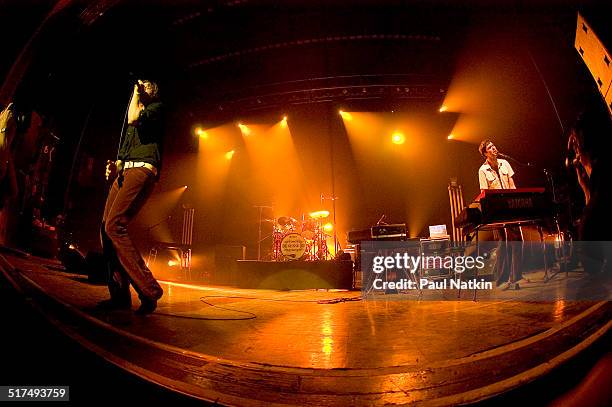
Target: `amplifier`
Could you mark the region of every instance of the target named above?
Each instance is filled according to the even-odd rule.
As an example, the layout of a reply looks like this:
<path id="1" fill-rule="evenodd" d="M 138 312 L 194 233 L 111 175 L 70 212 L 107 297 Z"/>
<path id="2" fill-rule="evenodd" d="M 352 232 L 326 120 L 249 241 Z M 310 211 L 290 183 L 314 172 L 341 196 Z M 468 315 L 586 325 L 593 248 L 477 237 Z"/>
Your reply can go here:
<path id="1" fill-rule="evenodd" d="M 450 248 L 450 239 L 446 238 L 444 239 L 421 239 L 421 245 L 422 253 L 427 254 L 438 254 L 447 252 Z"/>
<path id="2" fill-rule="evenodd" d="M 369 229 L 364 229 L 362 230 L 357 230 L 349 231 L 347 235 L 347 240 L 349 243 L 356 244 L 360 243 L 362 241 L 372 240 L 371 230 Z"/>

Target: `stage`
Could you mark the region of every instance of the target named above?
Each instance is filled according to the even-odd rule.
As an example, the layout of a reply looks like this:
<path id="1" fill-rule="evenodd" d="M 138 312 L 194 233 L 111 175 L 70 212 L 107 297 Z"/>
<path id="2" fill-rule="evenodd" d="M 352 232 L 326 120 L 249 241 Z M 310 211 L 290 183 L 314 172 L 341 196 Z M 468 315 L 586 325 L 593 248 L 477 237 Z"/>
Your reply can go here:
<path id="1" fill-rule="evenodd" d="M 314 289 L 349 289 L 353 287 L 353 263 L 349 261 L 323 260 L 311 261 L 271 261 L 237 260 L 233 268 L 214 274 L 214 284 L 243 288 L 260 289 L 295 290 Z"/>
<path id="2" fill-rule="evenodd" d="M 226 405 L 375 405 L 417 403 L 440 405 L 467 403 L 487 399 L 519 387 L 543 377 L 574 358 L 607 333 L 611 326 L 612 307 L 609 302 L 530 301 L 530 287 L 521 290 L 524 301 L 497 300 L 459 301 L 399 301 L 397 296 L 380 294 L 373 300 L 361 300 L 361 292 L 342 290 L 316 290 L 284 291 L 196 285 L 163 281 L 164 294 L 155 313 L 146 317 L 135 316 L 131 311 L 100 312 L 95 305 L 107 297 L 106 286 L 88 284 L 87 277 L 58 271 L 56 262 L 33 257 L 22 258 L 8 254 L 0 259 L 1 276 L 31 300 L 31 304 L 60 330 L 99 356 L 133 374 L 177 392 Z M 580 273 L 558 274 L 545 288 L 560 292 L 584 278 Z M 532 275 L 535 285 L 540 275 L 536 273 Z M 139 299 L 133 297 L 134 309 Z"/>

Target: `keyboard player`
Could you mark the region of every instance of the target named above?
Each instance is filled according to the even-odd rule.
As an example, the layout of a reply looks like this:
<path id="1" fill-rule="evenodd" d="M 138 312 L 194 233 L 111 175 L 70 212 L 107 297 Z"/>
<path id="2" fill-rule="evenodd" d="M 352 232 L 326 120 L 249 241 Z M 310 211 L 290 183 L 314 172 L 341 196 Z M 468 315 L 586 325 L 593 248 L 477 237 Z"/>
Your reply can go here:
<path id="1" fill-rule="evenodd" d="M 497 285 L 504 289 L 519 289 L 519 281 L 522 277 L 521 267 L 522 257 L 522 245 L 516 244 L 508 244 L 505 242 L 511 242 L 522 241 L 522 237 L 520 227 L 507 227 L 494 230 L 494 235 L 496 240 L 500 241 L 497 252 L 498 253 L 495 268 L 495 276 Z M 483 140 L 479 146 L 479 153 L 486 159 L 479 169 L 478 173 L 480 189 L 516 189 L 513 177 L 515 173 L 508 161 L 498 158 L 499 153 L 494 143 L 490 140 Z"/>

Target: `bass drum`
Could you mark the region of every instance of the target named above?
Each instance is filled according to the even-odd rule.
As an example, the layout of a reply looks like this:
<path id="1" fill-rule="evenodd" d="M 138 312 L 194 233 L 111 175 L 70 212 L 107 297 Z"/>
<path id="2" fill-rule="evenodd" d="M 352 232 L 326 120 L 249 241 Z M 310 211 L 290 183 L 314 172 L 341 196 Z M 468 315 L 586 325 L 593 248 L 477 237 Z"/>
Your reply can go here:
<path id="1" fill-rule="evenodd" d="M 281 245 L 281 253 L 283 257 L 287 260 L 296 260 L 300 259 L 304 256 L 306 249 L 306 241 L 300 234 L 296 233 L 289 233 L 282 238 Z"/>

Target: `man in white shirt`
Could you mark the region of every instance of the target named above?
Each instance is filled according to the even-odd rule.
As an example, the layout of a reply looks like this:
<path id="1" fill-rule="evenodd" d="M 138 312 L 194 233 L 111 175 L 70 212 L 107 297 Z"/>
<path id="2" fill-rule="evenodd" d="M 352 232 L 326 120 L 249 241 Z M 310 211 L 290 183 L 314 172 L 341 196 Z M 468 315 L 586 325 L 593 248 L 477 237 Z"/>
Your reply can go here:
<path id="1" fill-rule="evenodd" d="M 479 177 L 480 189 L 516 189 L 516 188 L 513 178 L 514 172 L 510 164 L 505 160 L 498 157 L 498 152 L 492 141 L 488 140 L 484 140 L 479 147 L 480 154 L 487 160 L 479 169 L 478 173 Z"/>
<path id="2" fill-rule="evenodd" d="M 495 267 L 495 274 L 497 285 L 504 289 L 519 289 L 518 281 L 522 279 L 521 266 L 521 257 L 522 246 L 515 242 L 522 241 L 521 231 L 519 227 L 507 227 L 494 230 L 494 235 L 496 239 L 500 241 L 497 251 L 498 255 Z M 492 141 L 488 140 L 483 140 L 479 146 L 479 152 L 486 160 L 480 167 L 478 172 L 480 189 L 517 189 L 513 179 L 514 172 L 510 164 L 505 160 L 498 157 L 498 151 Z M 501 242 L 514 242 L 507 246 Z"/>

